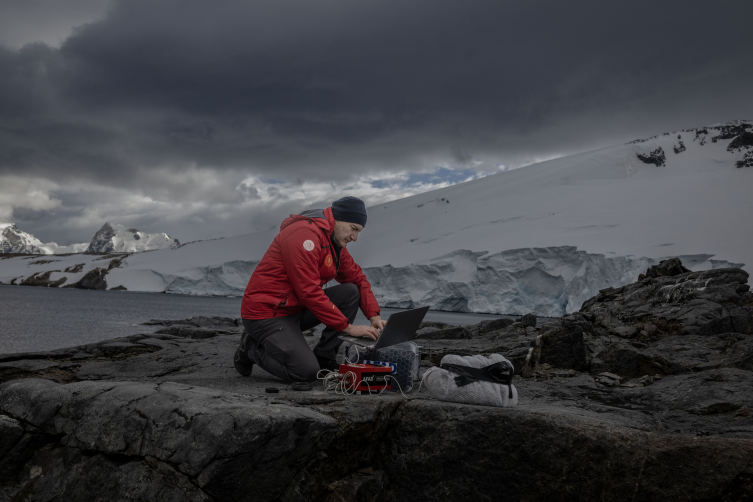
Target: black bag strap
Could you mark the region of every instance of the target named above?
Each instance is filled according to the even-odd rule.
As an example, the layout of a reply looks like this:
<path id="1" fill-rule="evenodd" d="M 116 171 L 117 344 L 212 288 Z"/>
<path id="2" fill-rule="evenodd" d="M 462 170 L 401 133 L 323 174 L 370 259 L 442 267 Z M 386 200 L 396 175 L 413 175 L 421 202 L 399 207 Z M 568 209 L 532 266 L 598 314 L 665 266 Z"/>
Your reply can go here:
<path id="1" fill-rule="evenodd" d="M 440 366 L 441 368 L 458 375 L 455 380 L 457 386 L 461 387 L 477 381 L 484 381 L 499 384 L 507 385 L 509 390 L 509 398 L 512 399 L 512 383 L 514 372 L 513 366 L 508 361 L 501 361 L 482 368 L 476 368 L 464 365 L 445 363 Z"/>

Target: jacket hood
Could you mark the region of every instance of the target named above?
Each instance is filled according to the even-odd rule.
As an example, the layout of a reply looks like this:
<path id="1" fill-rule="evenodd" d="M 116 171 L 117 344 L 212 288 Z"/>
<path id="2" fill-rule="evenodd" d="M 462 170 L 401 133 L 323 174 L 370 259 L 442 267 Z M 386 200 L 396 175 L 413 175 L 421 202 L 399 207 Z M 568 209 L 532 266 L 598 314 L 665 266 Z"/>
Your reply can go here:
<path id="1" fill-rule="evenodd" d="M 291 215 L 282 222 L 280 229 L 280 231 L 292 224 L 299 221 L 306 220 L 310 220 L 312 221 L 329 236 L 334 231 L 334 218 L 330 207 L 325 209 L 315 209 L 307 210 L 295 215 Z"/>

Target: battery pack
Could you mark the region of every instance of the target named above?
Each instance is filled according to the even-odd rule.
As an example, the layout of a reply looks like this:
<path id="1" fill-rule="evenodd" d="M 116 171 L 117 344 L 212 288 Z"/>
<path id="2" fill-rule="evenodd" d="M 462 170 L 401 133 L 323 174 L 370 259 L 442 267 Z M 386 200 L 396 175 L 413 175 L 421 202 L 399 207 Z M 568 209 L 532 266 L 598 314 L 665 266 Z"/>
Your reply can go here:
<path id="1" fill-rule="evenodd" d="M 343 389 L 349 391 L 373 393 L 391 389 L 391 368 L 382 366 L 377 366 L 366 364 L 339 364 L 339 380 Z"/>
<path id="2" fill-rule="evenodd" d="M 396 391 L 410 392 L 419 376 L 420 360 L 420 353 L 417 345 L 413 342 L 403 342 L 403 343 L 378 349 L 364 349 L 355 345 L 351 345 L 346 353 L 350 361 L 360 363 L 370 362 L 391 367 L 393 375 L 393 380 L 391 390 Z"/>

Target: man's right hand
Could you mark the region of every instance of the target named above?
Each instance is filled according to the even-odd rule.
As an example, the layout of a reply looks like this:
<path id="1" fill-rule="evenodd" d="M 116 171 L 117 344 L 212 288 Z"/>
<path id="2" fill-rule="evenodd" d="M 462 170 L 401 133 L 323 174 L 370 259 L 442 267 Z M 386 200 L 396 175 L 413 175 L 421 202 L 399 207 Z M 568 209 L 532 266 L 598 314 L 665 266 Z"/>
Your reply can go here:
<path id="1" fill-rule="evenodd" d="M 380 335 L 379 331 L 371 326 L 362 326 L 350 325 L 342 331 L 350 336 L 357 337 L 367 337 L 373 340 L 378 339 Z"/>

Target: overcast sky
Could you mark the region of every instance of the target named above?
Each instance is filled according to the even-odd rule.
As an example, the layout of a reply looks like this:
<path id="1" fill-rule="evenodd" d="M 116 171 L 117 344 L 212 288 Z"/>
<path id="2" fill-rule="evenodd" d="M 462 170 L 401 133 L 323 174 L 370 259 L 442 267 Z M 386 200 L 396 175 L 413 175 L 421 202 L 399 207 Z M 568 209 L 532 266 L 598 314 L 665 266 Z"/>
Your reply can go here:
<path id="1" fill-rule="evenodd" d="M 182 241 L 241 234 L 279 224 L 282 216 L 312 206 L 322 207 L 342 195 L 358 195 L 373 204 L 547 159 L 669 131 L 753 117 L 753 1 L 605 1 L 281 0 L 1 0 L 0 5 L 0 223 L 13 221 L 42 240 L 65 244 L 88 241 L 105 220 L 152 232 L 166 232 Z"/>

